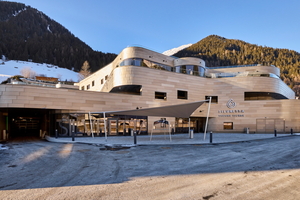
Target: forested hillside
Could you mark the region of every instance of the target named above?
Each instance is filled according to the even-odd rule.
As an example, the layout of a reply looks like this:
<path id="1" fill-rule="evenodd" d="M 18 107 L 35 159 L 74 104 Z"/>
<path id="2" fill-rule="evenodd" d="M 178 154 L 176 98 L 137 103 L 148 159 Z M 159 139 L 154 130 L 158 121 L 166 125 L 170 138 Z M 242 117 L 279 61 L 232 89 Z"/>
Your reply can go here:
<path id="1" fill-rule="evenodd" d="M 292 50 L 267 47 L 259 46 L 254 44 L 250 44 L 240 40 L 228 39 L 215 35 L 211 35 L 194 44 L 187 48 L 176 53 L 174 56 L 179 57 L 197 57 L 205 60 L 207 67 L 236 65 L 255 64 L 274 65 L 280 68 L 281 72 L 281 79 L 293 89 L 299 97 L 300 91 L 300 54 L 297 52 Z"/>
<path id="2" fill-rule="evenodd" d="M 4 1 L 0 1 L 0 56 L 3 55 L 7 58 L 13 60 L 32 60 L 33 62 L 53 64 L 63 68 L 73 69 L 78 72 L 86 59 L 89 63 L 92 71 L 93 72 L 111 62 L 116 56 L 115 54 L 98 52 L 92 49 L 62 26 L 41 12 L 24 4 Z"/>

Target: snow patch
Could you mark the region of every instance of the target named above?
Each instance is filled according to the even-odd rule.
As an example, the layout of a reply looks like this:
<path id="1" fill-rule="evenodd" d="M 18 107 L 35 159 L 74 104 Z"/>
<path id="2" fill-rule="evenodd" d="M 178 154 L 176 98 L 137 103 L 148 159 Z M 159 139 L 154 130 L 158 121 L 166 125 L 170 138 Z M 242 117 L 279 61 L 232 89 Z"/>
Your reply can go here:
<path id="1" fill-rule="evenodd" d="M 24 9 L 17 11 L 16 10 L 14 14 L 11 14 L 15 17 L 23 11 L 27 10 L 26 9 L 25 7 Z"/>
<path id="2" fill-rule="evenodd" d="M 38 75 L 44 75 L 48 77 L 52 77 L 59 78 L 60 81 L 71 80 L 75 82 L 79 81 L 78 80 L 78 73 L 68 69 L 62 68 L 59 67 L 54 65 L 43 63 L 43 64 L 31 62 L 21 61 L 17 61 L 13 60 L 7 61 L 0 59 L 0 83 L 10 77 L 16 75 L 21 75 L 21 70 L 25 68 L 29 68 L 33 71 Z"/>
<path id="3" fill-rule="evenodd" d="M 185 45 L 179 46 L 179 47 L 168 50 L 163 52 L 162 54 L 169 56 L 171 56 L 180 51 L 191 46 L 193 44 L 187 44 Z"/>
<path id="4" fill-rule="evenodd" d="M 5 150 L 10 149 L 8 147 L 1 144 L 0 145 L 0 150 Z"/>
<path id="5" fill-rule="evenodd" d="M 48 24 L 47 29 L 51 34 L 52 32 L 50 29 L 50 24 L 49 26 Z"/>

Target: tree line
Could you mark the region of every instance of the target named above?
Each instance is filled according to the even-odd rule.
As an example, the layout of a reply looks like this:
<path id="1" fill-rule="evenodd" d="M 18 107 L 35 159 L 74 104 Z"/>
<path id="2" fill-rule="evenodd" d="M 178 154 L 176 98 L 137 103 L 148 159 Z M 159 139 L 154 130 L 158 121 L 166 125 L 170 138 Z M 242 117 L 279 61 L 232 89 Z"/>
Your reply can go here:
<path id="1" fill-rule="evenodd" d="M 298 97 L 300 94 L 300 54 L 294 50 L 274 48 L 247 43 L 241 40 L 229 39 L 215 35 L 211 35 L 196 43 L 187 48 L 176 53 L 174 56 L 179 57 L 197 57 L 203 59 L 206 63 L 207 67 L 223 66 L 240 65 L 253 64 L 274 65 L 281 69 L 281 79 L 291 88 L 295 91 Z"/>

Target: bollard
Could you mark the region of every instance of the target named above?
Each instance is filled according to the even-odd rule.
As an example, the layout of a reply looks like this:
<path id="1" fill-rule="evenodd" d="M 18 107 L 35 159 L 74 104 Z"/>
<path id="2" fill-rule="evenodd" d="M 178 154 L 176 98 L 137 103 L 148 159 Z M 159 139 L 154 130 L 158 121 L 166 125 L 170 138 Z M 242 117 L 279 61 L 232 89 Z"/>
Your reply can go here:
<path id="1" fill-rule="evenodd" d="M 274 132 L 274 136 L 277 137 L 277 130 L 275 128 Z"/>
<path id="2" fill-rule="evenodd" d="M 190 131 L 190 139 L 193 139 L 194 137 L 194 130 L 192 128 Z"/>
<path id="3" fill-rule="evenodd" d="M 293 135 L 293 129 L 291 127 L 291 135 Z"/>
<path id="4" fill-rule="evenodd" d="M 213 137 L 212 131 L 210 131 L 210 143 L 212 143 Z"/>
<path id="5" fill-rule="evenodd" d="M 134 143 L 136 146 L 137 142 L 137 138 L 136 131 L 134 131 Z"/>
<path id="6" fill-rule="evenodd" d="M 55 133 L 55 137 L 57 140 L 58 136 L 58 130 L 56 128 Z"/>
<path id="7" fill-rule="evenodd" d="M 72 141 L 75 141 L 75 137 L 74 130 L 72 130 Z"/>

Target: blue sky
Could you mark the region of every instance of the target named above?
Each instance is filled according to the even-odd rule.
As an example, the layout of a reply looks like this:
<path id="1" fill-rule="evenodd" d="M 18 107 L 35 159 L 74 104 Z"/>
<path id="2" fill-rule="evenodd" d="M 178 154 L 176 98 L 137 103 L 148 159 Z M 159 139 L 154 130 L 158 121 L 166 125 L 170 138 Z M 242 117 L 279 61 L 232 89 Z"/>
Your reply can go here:
<path id="1" fill-rule="evenodd" d="M 128 46 L 139 46 L 147 48 L 157 52 L 162 52 L 189 43 L 195 43 L 212 34 L 218 35 L 230 39 L 237 39 L 254 44 L 276 48 L 284 48 L 294 50 L 300 52 L 300 0 L 184 0 L 85 0 L 53 0 L 49 1 L 35 0 L 17 0 L 17 2 L 23 3 L 41 11 L 65 27 L 76 36 L 95 50 L 105 52 L 114 53 L 118 54 L 123 49 Z"/>

